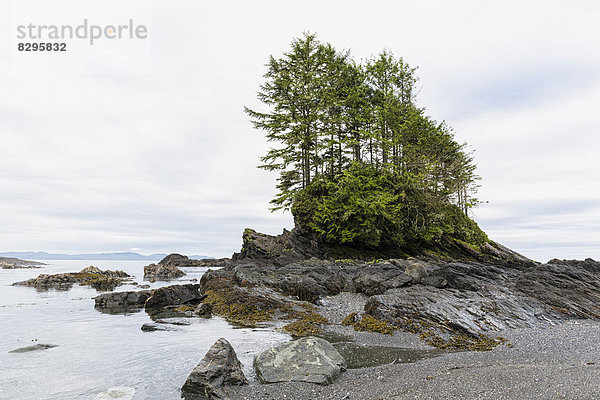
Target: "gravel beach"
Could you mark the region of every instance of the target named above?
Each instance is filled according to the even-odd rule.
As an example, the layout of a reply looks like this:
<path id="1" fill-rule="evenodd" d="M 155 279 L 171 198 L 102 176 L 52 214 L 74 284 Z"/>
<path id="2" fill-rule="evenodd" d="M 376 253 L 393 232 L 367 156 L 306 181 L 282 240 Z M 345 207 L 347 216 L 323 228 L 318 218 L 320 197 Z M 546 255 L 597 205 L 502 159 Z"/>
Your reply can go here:
<path id="1" fill-rule="evenodd" d="M 327 399 L 336 400 L 453 399 L 600 399 L 600 321 L 576 320 L 552 327 L 509 330 L 498 333 L 508 339 L 510 345 L 502 345 L 489 352 L 465 352 L 445 353 L 436 357 L 422 359 L 417 362 L 348 370 L 331 386 L 322 386 L 300 383 L 288 383 L 261 385 L 255 382 L 248 386 L 237 388 L 229 393 L 230 399 L 284 399 L 307 400 Z M 379 336 L 388 346 L 423 347 L 409 334 L 397 333 L 393 336 L 363 333 L 355 335 L 349 330 L 341 333 L 349 335 L 358 343 L 373 344 Z"/>

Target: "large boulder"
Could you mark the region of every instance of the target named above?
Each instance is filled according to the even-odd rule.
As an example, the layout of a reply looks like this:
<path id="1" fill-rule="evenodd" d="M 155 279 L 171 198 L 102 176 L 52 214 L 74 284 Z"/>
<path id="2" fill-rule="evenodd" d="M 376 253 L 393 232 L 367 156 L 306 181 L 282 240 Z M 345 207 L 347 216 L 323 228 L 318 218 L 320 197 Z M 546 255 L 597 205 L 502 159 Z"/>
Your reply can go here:
<path id="1" fill-rule="evenodd" d="M 197 303 L 201 301 L 203 297 L 199 290 L 200 286 L 199 284 L 185 284 L 183 285 L 172 285 L 153 290 L 150 296 L 145 303 L 145 308 L 148 309 L 172 306 L 190 303 Z"/>
<path id="2" fill-rule="evenodd" d="M 151 295 L 151 290 L 142 290 L 140 291 L 134 291 L 114 292 L 102 294 L 94 298 L 95 302 L 95 308 L 103 312 L 122 312 L 137 308 L 143 307 L 146 301 Z"/>
<path id="3" fill-rule="evenodd" d="M 324 339 L 313 337 L 305 337 L 264 351 L 257 355 L 254 361 L 254 366 L 258 379 L 263 383 L 269 383 L 299 381 L 326 385 L 331 383 L 338 378 L 340 374 L 347 367 L 344 359 L 334 347 Z"/>
<path id="4" fill-rule="evenodd" d="M 194 395 L 194 399 L 217 399 L 223 397 L 222 387 L 227 386 L 236 386 L 249 384 L 242 370 L 242 366 L 236 355 L 235 351 L 226 339 L 220 338 L 209 350 L 200 363 L 196 366 L 188 377 L 181 390 L 184 397 L 187 395 Z"/>

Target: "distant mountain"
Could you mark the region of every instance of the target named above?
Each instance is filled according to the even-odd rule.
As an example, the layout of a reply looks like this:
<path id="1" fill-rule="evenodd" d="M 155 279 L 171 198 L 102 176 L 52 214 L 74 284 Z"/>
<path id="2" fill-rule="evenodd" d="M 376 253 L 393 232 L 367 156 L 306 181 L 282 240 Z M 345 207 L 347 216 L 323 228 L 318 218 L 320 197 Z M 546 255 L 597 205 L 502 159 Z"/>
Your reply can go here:
<path id="1" fill-rule="evenodd" d="M 130 252 L 103 253 L 95 254 L 53 254 L 39 251 L 37 252 L 0 252 L 0 257 L 12 257 L 21 259 L 46 260 L 118 260 L 151 261 L 159 261 L 168 255 L 160 253 L 148 255 L 142 255 L 138 253 Z M 191 259 L 198 259 L 215 258 L 201 255 L 187 256 Z"/>

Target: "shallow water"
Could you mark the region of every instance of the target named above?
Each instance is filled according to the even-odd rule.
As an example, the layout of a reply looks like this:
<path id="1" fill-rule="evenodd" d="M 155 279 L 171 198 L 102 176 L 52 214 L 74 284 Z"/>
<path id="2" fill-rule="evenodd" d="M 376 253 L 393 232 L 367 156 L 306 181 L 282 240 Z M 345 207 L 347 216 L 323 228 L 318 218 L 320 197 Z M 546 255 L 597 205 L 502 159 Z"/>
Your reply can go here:
<path id="1" fill-rule="evenodd" d="M 152 322 L 144 311 L 126 315 L 113 315 L 101 313 L 94 309 L 93 297 L 99 293 L 95 289 L 74 285 L 71 290 L 39 292 L 33 287 L 9 286 L 15 282 L 35 277 L 42 273 L 76 272 L 91 264 L 102 269 L 121 269 L 133 276 L 136 282 L 143 284 L 143 267 L 147 261 L 43 261 L 50 264 L 40 269 L 28 269 L 0 270 L 0 399 L 92 399 L 99 393 L 117 385 L 135 388 L 135 399 L 180 399 L 179 389 L 188 375 L 218 338 L 225 337 L 235 349 L 249 379 L 253 378 L 252 359 L 258 351 L 289 340 L 291 336 L 266 328 L 235 328 L 219 317 L 210 319 L 190 318 L 191 325 L 175 327 L 176 331 L 143 332 L 140 328 L 143 323 Z M 186 282 L 193 278 L 199 279 L 206 270 L 201 268 L 186 268 L 188 275 L 176 281 L 150 283 L 152 288 Z M 59 345 L 53 348 L 25 353 L 9 353 L 9 351 L 38 343 Z M 115 290 L 136 290 L 135 286 L 125 285 Z"/>

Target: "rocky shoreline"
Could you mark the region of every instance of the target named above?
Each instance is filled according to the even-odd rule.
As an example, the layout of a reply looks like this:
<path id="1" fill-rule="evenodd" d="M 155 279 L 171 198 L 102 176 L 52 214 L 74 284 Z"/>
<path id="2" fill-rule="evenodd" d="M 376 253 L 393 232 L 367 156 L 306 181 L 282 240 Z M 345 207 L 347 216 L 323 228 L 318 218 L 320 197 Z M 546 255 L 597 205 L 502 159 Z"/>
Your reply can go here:
<path id="1" fill-rule="evenodd" d="M 210 268 L 197 283 L 171 285 L 149 290 L 108 292 L 95 297 L 95 307 L 100 313 L 123 314 L 144 310 L 153 321 L 140 327 L 143 332 L 178 330 L 192 318 L 221 316 L 233 324 L 248 327 L 263 326 L 289 333 L 296 340 L 267 356 L 257 354 L 254 365 L 257 378 L 266 385 L 238 376 L 234 379 L 228 373 L 240 374 L 236 353 L 225 340 L 217 343 L 188 378 L 186 398 L 279 399 L 285 397 L 300 399 L 400 399 L 407 395 L 412 398 L 446 398 L 444 391 L 452 392 L 450 376 L 467 394 L 463 398 L 480 398 L 469 384 L 470 374 L 475 375 L 479 393 L 494 393 L 495 398 L 507 398 L 499 388 L 511 393 L 508 380 L 485 386 L 491 374 L 511 377 L 524 371 L 532 377 L 556 377 L 550 363 L 542 364 L 537 359 L 552 346 L 552 352 L 569 344 L 560 341 L 559 332 L 571 332 L 576 341 L 586 348 L 585 334 L 598 332 L 600 316 L 600 262 L 593 260 L 551 260 L 545 264 L 537 263 L 491 241 L 478 249 L 458 244 L 449 250 L 412 254 L 366 251 L 367 258 L 336 258 L 350 254 L 355 250 L 322 245 L 297 231 L 285 231 L 281 236 L 268 236 L 248 229 L 244 232 L 242 250 L 230 259 L 194 260 L 175 254 L 144 268 L 144 279 L 167 281 L 185 276 L 181 268 Z M 78 273 L 47 275 L 16 284 L 45 289 L 50 286 L 89 284 L 99 290 L 111 290 L 128 279 L 121 271 L 101 271 L 93 266 Z M 300 374 L 275 373 L 265 367 L 285 358 L 293 370 L 300 368 L 302 359 L 312 351 L 323 361 Z M 597 372 L 594 366 L 600 363 L 589 350 L 568 367 L 585 376 Z M 225 362 L 219 371 L 204 367 L 213 365 L 211 355 Z M 536 398 L 530 388 L 523 384 L 519 393 Z M 565 393 L 581 393 L 578 387 L 565 389 Z M 337 360 L 328 367 L 327 360 Z"/>

